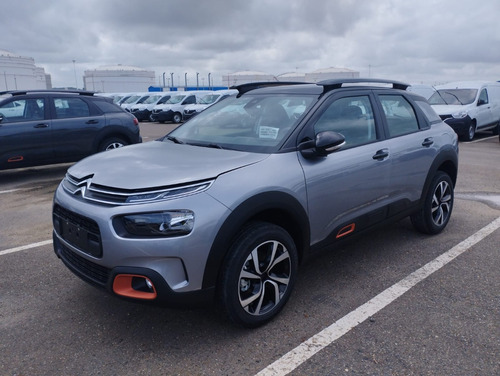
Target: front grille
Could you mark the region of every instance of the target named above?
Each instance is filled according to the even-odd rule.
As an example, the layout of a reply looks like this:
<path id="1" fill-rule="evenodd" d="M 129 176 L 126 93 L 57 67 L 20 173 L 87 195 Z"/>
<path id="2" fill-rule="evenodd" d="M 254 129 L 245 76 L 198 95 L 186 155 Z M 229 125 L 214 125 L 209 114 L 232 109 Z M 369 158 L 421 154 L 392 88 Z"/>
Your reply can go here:
<path id="1" fill-rule="evenodd" d="M 58 205 L 55 205 L 53 211 L 53 222 L 55 231 L 67 242 L 83 252 L 95 257 L 102 257 L 102 250 L 100 230 L 96 222 L 93 220 L 70 211 Z"/>
<path id="2" fill-rule="evenodd" d="M 76 274 L 87 281 L 99 287 L 106 287 L 111 271 L 112 270 L 96 264 L 80 256 L 73 252 L 61 243 L 59 243 L 59 254 L 65 264 Z"/>
<path id="3" fill-rule="evenodd" d="M 211 185 L 213 181 L 204 181 L 186 185 L 179 185 L 160 187 L 155 187 L 140 189 L 123 189 L 99 185 L 92 182 L 93 175 L 78 179 L 68 173 L 62 183 L 63 188 L 72 195 L 76 196 L 80 195 L 84 199 L 102 204 L 115 205 L 131 205 L 171 199 L 198 193 L 207 190 Z"/>

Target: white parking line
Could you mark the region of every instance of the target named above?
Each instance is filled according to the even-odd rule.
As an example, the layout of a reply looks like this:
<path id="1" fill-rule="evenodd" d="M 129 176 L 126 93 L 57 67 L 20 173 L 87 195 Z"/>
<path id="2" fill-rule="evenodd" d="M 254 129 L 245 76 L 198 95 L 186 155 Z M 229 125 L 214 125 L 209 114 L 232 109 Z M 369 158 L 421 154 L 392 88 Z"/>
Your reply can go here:
<path id="1" fill-rule="evenodd" d="M 19 189 L 11 189 L 13 190 L 0 191 L 0 194 L 6 193 L 10 193 L 15 192 L 21 190 Z"/>
<path id="2" fill-rule="evenodd" d="M 13 248 L 1 251 L 0 252 L 0 256 L 25 250 L 42 246 L 47 245 L 52 243 L 52 240 L 47 240 L 43 241 L 26 245 Z"/>
<path id="3" fill-rule="evenodd" d="M 280 376 L 285 375 L 291 372 L 314 355 L 335 341 L 391 303 L 414 286 L 434 273 L 492 233 L 496 230 L 500 228 L 500 217 L 457 245 L 387 289 L 372 299 L 340 319 L 331 325 L 304 342 L 258 373 L 256 376 Z"/>

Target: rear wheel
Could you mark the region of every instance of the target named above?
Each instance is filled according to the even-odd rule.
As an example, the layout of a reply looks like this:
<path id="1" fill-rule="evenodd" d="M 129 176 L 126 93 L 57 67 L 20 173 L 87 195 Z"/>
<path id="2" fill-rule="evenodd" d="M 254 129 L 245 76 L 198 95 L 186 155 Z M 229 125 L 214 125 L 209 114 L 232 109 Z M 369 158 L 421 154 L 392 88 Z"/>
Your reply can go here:
<path id="1" fill-rule="evenodd" d="M 242 231 L 233 244 L 223 267 L 220 289 L 220 297 L 223 308 L 231 320 L 236 323 L 248 327 L 254 327 L 264 324 L 276 316 L 285 305 L 292 291 L 298 272 L 298 258 L 296 248 L 292 238 L 283 228 L 269 223 L 257 222 L 248 226 Z"/>
<path id="2" fill-rule="evenodd" d="M 411 216 L 412 223 L 418 231 L 429 234 L 436 234 L 442 231 L 446 226 L 450 218 L 453 209 L 454 195 L 453 183 L 449 175 L 439 170 L 433 179 L 422 207 L 419 212 Z"/>
<path id="3" fill-rule="evenodd" d="M 122 139 L 118 137 L 112 137 L 103 141 L 99 146 L 99 151 L 105 151 L 114 149 L 122 147 L 127 145 L 128 143 Z"/>

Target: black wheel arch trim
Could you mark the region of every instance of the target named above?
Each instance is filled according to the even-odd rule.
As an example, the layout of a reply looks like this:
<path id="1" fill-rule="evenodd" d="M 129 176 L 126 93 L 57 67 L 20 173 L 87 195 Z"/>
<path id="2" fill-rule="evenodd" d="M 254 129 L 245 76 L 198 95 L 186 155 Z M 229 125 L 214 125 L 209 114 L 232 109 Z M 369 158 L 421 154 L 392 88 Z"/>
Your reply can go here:
<path id="1" fill-rule="evenodd" d="M 424 202 L 431 183 L 437 171 L 443 171 L 449 175 L 453 183 L 453 187 L 455 187 L 457 179 L 458 169 L 458 153 L 450 146 L 439 153 L 434 160 L 429 170 L 425 181 L 420 200 L 421 205 Z"/>
<path id="2" fill-rule="evenodd" d="M 295 241 L 299 257 L 299 262 L 307 253 L 310 242 L 310 229 L 308 217 L 305 208 L 291 195 L 283 192 L 273 191 L 259 194 L 252 197 L 241 203 L 226 219 L 220 228 L 212 244 L 207 262 L 205 266 L 203 281 L 203 289 L 210 288 L 216 286 L 219 276 L 221 268 L 230 246 L 245 224 L 253 220 L 258 220 L 273 223 L 284 228 Z"/>

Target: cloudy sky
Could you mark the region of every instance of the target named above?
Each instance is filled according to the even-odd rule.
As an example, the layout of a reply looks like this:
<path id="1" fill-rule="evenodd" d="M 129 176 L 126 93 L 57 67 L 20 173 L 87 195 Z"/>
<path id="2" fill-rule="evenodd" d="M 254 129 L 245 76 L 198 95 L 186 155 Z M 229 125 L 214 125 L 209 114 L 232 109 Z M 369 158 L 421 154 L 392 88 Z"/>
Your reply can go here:
<path id="1" fill-rule="evenodd" d="M 188 74 L 188 83 L 194 84 L 197 71 L 203 79 L 210 73 L 215 85 L 222 83 L 222 75 L 244 70 L 259 71 L 277 75 L 288 72 L 307 72 L 330 67 L 349 68 L 360 72 L 361 77 L 391 78 L 412 83 L 433 84 L 456 80 L 500 80 L 500 0 L 471 1 L 467 0 L 240 0 L 60 0 L 43 1 L 31 0 L 14 1 L 0 0 L 0 49 L 35 59 L 35 64 L 51 74 L 53 87 L 83 85 L 83 71 L 107 65 L 129 65 L 155 71 L 159 81 L 163 72 L 174 73 L 174 82 Z"/>

